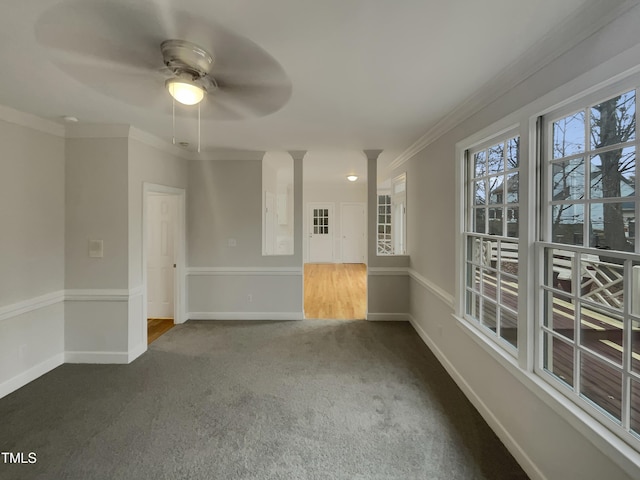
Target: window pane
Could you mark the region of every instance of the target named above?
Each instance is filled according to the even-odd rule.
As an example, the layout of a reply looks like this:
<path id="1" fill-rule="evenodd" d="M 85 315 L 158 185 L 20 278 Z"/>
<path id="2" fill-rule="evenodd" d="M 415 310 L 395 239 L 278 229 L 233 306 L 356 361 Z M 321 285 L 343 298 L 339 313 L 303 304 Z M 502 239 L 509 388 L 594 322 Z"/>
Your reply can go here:
<path id="1" fill-rule="evenodd" d="M 519 208 L 517 207 L 507 208 L 507 216 L 506 220 L 507 226 L 507 237 L 519 237 Z"/>
<path id="2" fill-rule="evenodd" d="M 489 216 L 489 235 L 503 235 L 503 208 L 488 208 Z"/>
<path id="3" fill-rule="evenodd" d="M 574 386 L 573 378 L 574 376 L 574 367 L 573 346 L 554 337 L 549 333 L 544 333 L 544 340 L 543 367 L 570 387 Z"/>
<path id="4" fill-rule="evenodd" d="M 489 174 L 496 173 L 504 171 L 504 144 L 503 143 L 493 146 L 488 149 L 488 170 Z"/>
<path id="5" fill-rule="evenodd" d="M 508 307 L 512 310 L 517 311 L 518 307 L 518 289 L 517 278 L 506 275 L 500 275 L 500 301 L 501 305 Z"/>
<path id="6" fill-rule="evenodd" d="M 496 329 L 496 304 L 485 299 L 484 298 L 482 305 L 482 310 L 481 323 L 495 333 Z"/>
<path id="7" fill-rule="evenodd" d="M 475 214 L 473 218 L 474 220 L 474 224 L 472 230 L 477 233 L 485 233 L 486 231 L 485 221 L 486 213 L 486 209 L 481 208 L 474 209 Z"/>
<path id="8" fill-rule="evenodd" d="M 519 175 L 517 172 L 512 174 L 507 175 L 507 180 L 506 184 L 507 186 L 507 190 L 506 203 L 519 203 Z"/>
<path id="9" fill-rule="evenodd" d="M 474 188 L 475 196 L 474 194 L 475 201 L 475 205 L 486 205 L 486 187 L 485 180 L 481 180 L 474 183 Z"/>
<path id="10" fill-rule="evenodd" d="M 613 145 L 635 139 L 635 89 L 622 95 L 614 97 L 591 108 L 591 148 L 595 149 Z"/>
<path id="11" fill-rule="evenodd" d="M 486 151 L 482 151 L 475 154 L 474 156 L 475 172 L 475 176 L 477 177 L 486 175 Z"/>
<path id="12" fill-rule="evenodd" d="M 581 345 L 615 362 L 620 366 L 622 363 L 622 336 L 622 329 L 623 323 L 621 317 L 590 307 L 583 305 L 580 310 L 581 338 Z"/>
<path id="13" fill-rule="evenodd" d="M 545 277 L 545 285 L 549 286 L 568 293 L 572 293 L 573 271 L 573 252 L 556 249 L 547 249 L 545 259 L 546 266 Z"/>
<path id="14" fill-rule="evenodd" d="M 483 296 L 487 297 L 493 301 L 497 301 L 497 276 L 495 272 L 490 271 L 486 269 L 482 269 L 482 290 Z M 495 318 L 495 312 L 494 315 Z"/>
<path id="15" fill-rule="evenodd" d="M 584 216 L 584 205 L 580 204 L 564 204 L 562 205 L 554 205 L 552 209 L 552 241 L 556 243 L 561 243 L 575 245 L 582 245 L 584 240 L 583 238 Z"/>
<path id="16" fill-rule="evenodd" d="M 580 290 L 582 297 L 596 303 L 606 306 L 622 310 L 623 306 L 624 266 L 608 262 L 606 257 L 601 257 L 596 255 L 584 254 L 581 257 L 581 286 Z"/>
<path id="17" fill-rule="evenodd" d="M 552 164 L 552 189 L 554 201 L 583 199 L 585 195 L 585 170 L 583 158 L 579 158 L 568 161 L 559 162 Z"/>
<path id="18" fill-rule="evenodd" d="M 630 424 L 631 430 L 640 436 L 640 382 L 633 380 L 631 382 L 631 409 Z"/>
<path id="19" fill-rule="evenodd" d="M 500 336 L 508 342 L 515 347 L 517 347 L 517 339 L 518 335 L 517 324 L 517 316 L 515 313 L 501 307 L 500 312 Z"/>
<path id="20" fill-rule="evenodd" d="M 477 294 L 471 292 L 467 292 L 467 306 L 466 313 L 474 319 L 478 321 L 480 313 L 480 296 Z"/>
<path id="21" fill-rule="evenodd" d="M 516 169 L 519 165 L 519 137 L 511 139 L 507 142 L 507 170 Z"/>
<path id="22" fill-rule="evenodd" d="M 476 292 L 480 292 L 480 279 L 481 275 L 480 268 L 476 266 L 469 263 L 467 266 L 467 286 Z"/>
<path id="23" fill-rule="evenodd" d="M 545 291 L 544 325 L 558 334 L 572 340 L 575 340 L 575 329 L 574 306 L 569 296 L 554 291 Z"/>
<path id="24" fill-rule="evenodd" d="M 591 165 L 590 192 L 591 198 L 614 198 L 629 197 L 635 195 L 635 167 L 636 169 L 635 148 L 618 149 L 614 150 L 595 156 L 591 158 Z"/>
<path id="25" fill-rule="evenodd" d="M 518 272 L 518 243 L 501 241 L 500 244 L 500 264 L 499 269 L 503 272 L 516 276 L 517 276 Z"/>
<path id="26" fill-rule="evenodd" d="M 607 365 L 603 362 L 585 353 L 581 354 L 581 394 L 588 399 L 618 420 L 620 421 L 621 415 L 622 376 L 620 372 Z"/>
<path id="27" fill-rule="evenodd" d="M 553 123 L 553 158 L 556 159 L 579 153 L 584 152 L 585 148 L 585 112 L 581 111 L 568 116 Z"/>
<path id="28" fill-rule="evenodd" d="M 504 178 L 503 174 L 498 176 L 491 177 L 488 179 L 489 185 L 489 204 L 500 204 L 504 203 Z"/>
<path id="29" fill-rule="evenodd" d="M 592 234 L 591 245 L 600 248 L 623 251 L 633 251 L 634 247 L 633 242 L 628 238 L 630 219 L 635 219 L 635 202 L 596 203 L 591 204 L 591 230 Z"/>

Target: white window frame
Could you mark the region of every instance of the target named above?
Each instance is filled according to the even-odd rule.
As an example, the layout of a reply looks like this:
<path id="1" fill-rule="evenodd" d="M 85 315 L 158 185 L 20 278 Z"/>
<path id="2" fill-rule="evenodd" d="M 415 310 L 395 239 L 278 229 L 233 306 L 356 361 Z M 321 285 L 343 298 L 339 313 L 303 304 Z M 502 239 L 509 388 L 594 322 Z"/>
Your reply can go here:
<path id="1" fill-rule="evenodd" d="M 616 57 L 583 74 L 569 82 L 506 115 L 501 119 L 457 143 L 455 149 L 456 164 L 455 279 L 454 317 L 463 331 L 510 374 L 579 432 L 602 452 L 631 476 L 637 475 L 639 464 L 640 442 L 614 429 L 611 425 L 570 399 L 536 372 L 534 354 L 540 342 L 538 338 L 541 307 L 538 302 L 536 285 L 540 285 L 541 256 L 535 243 L 540 234 L 536 217 L 540 208 L 539 154 L 542 150 L 537 133 L 538 118 L 597 92 L 606 98 L 605 89 L 622 90 L 616 83 L 640 77 L 640 64 L 633 59 L 640 56 L 640 47 L 633 58 Z M 473 325 L 463 318 L 464 304 L 465 279 L 463 275 L 464 245 L 462 234 L 464 230 L 464 215 L 463 180 L 465 151 L 488 139 L 498 137 L 506 131 L 520 127 L 520 187 L 520 237 L 521 243 L 519 260 L 523 265 L 528 265 L 525 284 L 521 284 L 521 297 L 529 299 L 519 311 L 519 334 L 521 338 L 517 359 L 507 354 Z"/>
<path id="2" fill-rule="evenodd" d="M 519 176 L 519 183 L 523 184 L 522 169 L 522 144 L 519 126 L 516 125 L 475 142 L 463 150 L 458 181 L 460 191 L 458 196 L 460 221 L 459 223 L 461 244 L 458 249 L 460 260 L 457 271 L 461 272 L 462 284 L 458 293 L 459 302 L 457 315 L 473 328 L 476 332 L 517 361 L 519 348 L 514 346 L 499 334 L 500 326 L 497 311 L 502 308 L 514 314 L 517 320 L 518 345 L 527 337 L 520 334 L 524 321 L 520 312 L 525 306 L 523 297 L 519 295 L 516 311 L 502 303 L 500 293 L 496 291 L 496 332 L 483 325 L 479 315 L 473 316 L 467 313 L 467 295 L 472 291 L 467 287 L 468 269 L 468 241 L 470 237 L 481 238 L 483 250 L 488 245 L 506 243 L 518 243 L 518 259 L 523 249 L 520 244 L 521 233 L 516 237 L 509 237 L 504 235 L 491 235 L 488 228 L 490 215 L 489 192 L 485 192 L 487 199 L 485 210 L 487 214 L 484 233 L 474 232 L 472 226 L 475 210 L 471 205 L 471 199 L 475 194 L 473 187 L 475 179 L 489 177 L 489 172 L 478 178 L 474 172 L 474 154 L 501 143 L 507 143 L 514 138 L 519 138 L 519 167 L 511 170 L 512 174 L 517 172 Z M 492 268 L 488 265 L 484 265 L 484 270 L 495 271 L 496 281 L 503 276 L 498 267 Z M 504 223 L 509 206 L 504 198 L 502 202 L 494 207 L 503 208 Z M 517 284 L 521 285 L 521 281 L 526 272 L 518 268 Z M 474 267 L 482 270 L 482 258 L 477 262 L 471 259 Z M 493 303 L 481 290 L 475 294 L 482 299 L 487 299 Z M 520 199 L 518 203 L 511 204 L 511 208 L 520 208 Z M 503 167 L 500 175 L 506 177 L 507 169 Z M 514 278 L 506 274 L 505 279 Z M 519 197 L 523 194 L 519 189 Z M 488 258 L 486 264 L 491 263 Z M 519 220 L 523 219 L 520 213 Z"/>
<path id="3" fill-rule="evenodd" d="M 392 235 L 393 255 L 408 255 L 407 240 L 407 214 L 407 179 L 406 172 L 397 176 L 392 180 L 391 191 Z"/>
<path id="4" fill-rule="evenodd" d="M 391 192 L 386 190 L 379 190 L 377 193 L 377 208 L 376 241 L 376 251 L 378 256 L 393 256 L 393 237 L 392 228 L 393 224 L 391 218 L 392 214 L 391 210 L 392 206 L 391 197 Z M 385 220 L 389 217 L 389 222 L 380 223 L 380 215 L 385 215 Z M 380 203 L 380 197 L 384 197 L 389 202 Z M 384 231 L 382 234 L 380 233 L 380 227 L 383 227 Z M 380 211 L 381 208 L 385 211 L 381 214 Z M 380 238 L 380 234 L 384 237 Z M 389 211 L 387 214 L 387 207 Z M 389 233 L 386 232 L 388 228 Z"/>
<path id="5" fill-rule="evenodd" d="M 640 152 L 640 139 L 638 133 L 640 76 L 634 75 L 629 78 L 590 90 L 555 108 L 549 108 L 540 116 L 544 118 L 542 137 L 545 142 L 539 146 L 542 152 L 540 169 L 542 182 L 540 197 L 540 236 L 535 245 L 536 257 L 535 264 L 537 272 L 535 283 L 535 333 L 536 337 L 534 373 L 607 428 L 638 450 L 640 450 L 640 432 L 634 433 L 628 431 L 630 419 L 625 414 L 628 406 L 630 374 L 631 341 L 628 337 L 624 342 L 625 352 L 622 369 L 623 384 L 622 389 L 622 416 L 620 425 L 600 407 L 591 402 L 580 394 L 580 375 L 575 371 L 580 369 L 579 359 L 581 355 L 590 356 L 589 349 L 579 344 L 580 329 L 576 330 L 573 350 L 574 359 L 574 375 L 572 388 L 555 375 L 544 368 L 544 335 L 550 333 L 544 326 L 545 292 L 550 290 L 545 284 L 544 274 L 545 250 L 550 249 L 564 250 L 578 254 L 593 254 L 595 249 L 587 245 L 575 246 L 552 242 L 549 204 L 552 179 L 551 168 L 547 168 L 547 162 L 553 157 L 551 141 L 553 137 L 553 122 L 573 113 L 604 101 L 635 88 L 636 92 L 636 139 L 633 143 L 636 149 L 636 172 L 640 168 L 638 156 Z M 631 260 L 640 260 L 639 253 L 612 251 L 608 256 Z M 634 200 L 636 207 L 636 218 L 640 211 L 640 192 L 636 191 Z M 574 262 L 573 285 L 579 281 L 577 258 Z M 603 203 L 599 200 L 585 199 L 577 203 L 587 206 L 596 203 Z M 625 284 L 627 302 L 630 302 L 631 278 Z M 590 148 L 585 145 L 585 170 L 589 165 Z M 584 208 L 584 231 L 591 220 L 587 216 L 588 209 Z M 568 295 L 581 297 L 575 287 Z M 620 312 L 625 322 L 630 321 L 628 314 Z M 640 240 L 636 234 L 635 251 L 639 252 L 638 247 Z M 585 144 L 589 142 L 589 137 L 585 133 Z"/>

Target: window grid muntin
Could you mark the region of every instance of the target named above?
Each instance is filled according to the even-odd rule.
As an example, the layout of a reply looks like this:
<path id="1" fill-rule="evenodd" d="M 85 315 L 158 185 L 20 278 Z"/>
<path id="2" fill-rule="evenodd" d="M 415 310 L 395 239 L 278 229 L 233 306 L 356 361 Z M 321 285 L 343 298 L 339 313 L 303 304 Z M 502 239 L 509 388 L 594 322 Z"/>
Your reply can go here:
<path id="1" fill-rule="evenodd" d="M 519 210 L 521 195 L 519 187 L 520 165 L 519 136 L 511 134 L 487 143 L 482 147 L 469 152 L 465 164 L 466 217 L 465 222 L 465 277 L 464 313 L 467 319 L 479 326 L 486 334 L 513 355 L 517 356 L 517 349 L 503 335 L 502 310 L 518 319 L 517 302 L 514 308 L 503 303 L 502 284 L 506 281 L 518 283 L 518 276 L 502 271 L 502 242 L 518 245 L 518 236 L 508 236 L 510 212 L 518 212 L 514 222 L 518 225 L 515 233 L 519 233 Z M 478 269 L 480 275 L 478 292 L 469 286 L 469 269 L 475 271 L 474 267 Z M 509 189 L 509 178 L 515 178 L 516 174 L 518 179 L 516 186 L 518 202 L 510 202 Z M 495 331 L 489 327 L 493 322 L 484 317 L 486 303 L 495 308 Z M 497 148 L 502 150 L 501 159 L 496 159 L 501 168 L 494 168 L 490 165 L 491 151 Z M 492 276 L 492 281 L 495 285 L 495 300 L 485 293 L 485 284 L 489 282 L 488 276 Z M 477 202 L 476 186 L 479 182 L 484 184 L 484 202 Z M 494 181 L 496 187 L 502 187 L 501 198 L 492 198 L 490 183 Z M 470 241 L 480 242 L 480 255 L 469 254 L 479 247 L 470 247 Z M 500 227 L 498 232 L 490 226 L 492 221 Z M 483 226 L 478 226 L 475 221 L 482 218 Z M 486 260 L 487 248 L 490 248 L 489 261 Z M 510 160 L 510 153 L 515 153 L 515 159 Z M 516 321 L 516 339 L 519 334 Z M 515 152 L 512 148 L 515 141 Z M 482 162 L 476 163 L 482 157 Z M 495 268 L 491 265 L 495 261 Z"/>
<path id="2" fill-rule="evenodd" d="M 379 193 L 377 196 L 378 200 L 377 205 L 378 208 L 377 213 L 377 255 L 393 255 L 392 230 L 392 215 L 391 210 L 392 206 L 391 199 L 391 195 L 386 193 Z M 384 221 L 380 222 L 382 214 L 384 217 Z M 384 213 L 381 213 L 381 209 L 384 209 Z"/>
<path id="3" fill-rule="evenodd" d="M 574 375 L 576 379 L 571 394 L 580 399 L 580 404 L 585 403 L 598 413 L 603 414 L 626 432 L 638 438 L 639 434 L 632 430 L 631 397 L 632 380 L 636 382 L 640 373 L 632 370 L 632 351 L 633 322 L 638 320 L 631 310 L 633 279 L 631 268 L 640 257 L 637 253 L 627 253 L 620 251 L 608 250 L 605 256 L 619 258 L 624 261 L 624 277 L 623 312 L 584 298 L 579 290 L 579 265 L 573 269 L 572 290 L 570 294 L 574 307 L 574 341 L 562 337 L 540 321 L 540 338 L 549 335 L 558 340 L 571 344 L 574 350 Z M 638 121 L 637 96 L 638 90 L 634 88 L 635 104 L 635 131 L 631 140 L 592 149 L 591 126 L 591 108 L 614 98 L 619 95 L 610 96 L 597 102 L 591 102 L 581 110 L 585 112 L 585 140 L 584 151 L 563 157 L 554 158 L 553 123 L 570 115 L 563 111 L 548 121 L 547 137 L 551 139 L 545 151 L 545 202 L 548 206 L 544 209 L 542 230 L 545 240 L 552 239 L 553 232 L 551 211 L 554 205 L 583 204 L 583 242 L 586 246 L 544 242 L 542 251 L 548 248 L 574 252 L 574 257 L 578 260 L 580 253 L 599 253 L 591 244 L 592 239 L 589 233 L 593 220 L 591 207 L 595 204 L 618 203 L 634 203 L 633 217 L 636 222 L 634 236 L 634 252 L 640 252 L 640 236 L 637 232 L 637 223 L 640 201 L 640 197 L 636 187 L 633 197 L 625 196 L 621 190 L 618 197 L 593 197 L 591 175 L 592 161 L 601 154 L 617 150 L 623 151 L 627 148 L 634 148 L 634 170 L 635 178 L 639 178 L 637 125 Z M 619 345 L 623 348 L 621 366 L 583 345 L 580 312 L 580 305 L 595 307 L 601 311 L 613 313 L 622 317 L 622 337 Z M 588 355 L 619 372 L 622 378 L 621 417 L 619 421 L 598 404 L 581 394 L 582 390 L 580 379 L 582 365 L 581 361 L 582 355 Z M 583 198 L 570 200 L 553 200 L 552 165 L 578 158 L 584 158 L 584 173 Z M 536 350 L 539 357 L 537 363 L 546 378 L 566 388 L 566 384 L 544 367 L 544 342 L 541 342 Z M 544 275 L 540 287 L 542 308 L 548 308 L 545 292 L 557 290 L 547 285 L 548 276 Z M 627 94 L 630 90 L 626 89 L 618 95 Z M 570 293 L 560 290 L 565 296 Z M 633 415 L 638 416 L 637 410 Z"/>

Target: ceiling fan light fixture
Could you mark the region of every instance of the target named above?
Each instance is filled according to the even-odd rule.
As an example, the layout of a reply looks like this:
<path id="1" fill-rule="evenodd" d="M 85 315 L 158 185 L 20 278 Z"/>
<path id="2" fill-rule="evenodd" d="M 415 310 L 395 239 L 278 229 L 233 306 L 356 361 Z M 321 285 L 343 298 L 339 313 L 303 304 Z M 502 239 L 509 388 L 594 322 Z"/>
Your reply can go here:
<path id="1" fill-rule="evenodd" d="M 172 97 L 177 101 L 185 105 L 195 105 L 199 103 L 203 100 L 205 92 L 203 88 L 188 79 L 182 78 L 173 78 L 166 81 L 165 85 Z"/>
<path id="2" fill-rule="evenodd" d="M 352 174 L 347 176 L 347 180 L 351 182 L 355 182 L 358 178 L 358 176 Z"/>

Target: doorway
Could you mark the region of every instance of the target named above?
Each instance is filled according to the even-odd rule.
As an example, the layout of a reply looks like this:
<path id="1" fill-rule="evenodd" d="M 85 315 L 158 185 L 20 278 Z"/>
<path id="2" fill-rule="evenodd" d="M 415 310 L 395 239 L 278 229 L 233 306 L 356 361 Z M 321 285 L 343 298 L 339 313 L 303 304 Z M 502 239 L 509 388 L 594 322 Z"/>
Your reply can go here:
<path id="1" fill-rule="evenodd" d="M 144 305 L 147 345 L 151 343 L 182 321 L 181 315 L 184 284 L 182 272 L 184 267 L 184 190 L 156 185 L 145 184 L 143 227 L 143 265 Z"/>
<path id="2" fill-rule="evenodd" d="M 350 320 L 366 318 L 367 292 L 367 237 L 366 218 L 368 191 L 366 156 L 361 152 L 352 151 L 332 152 L 309 151 L 303 158 L 303 221 L 304 225 L 303 256 L 304 268 L 303 295 L 304 317 L 308 319 L 339 319 Z"/>

